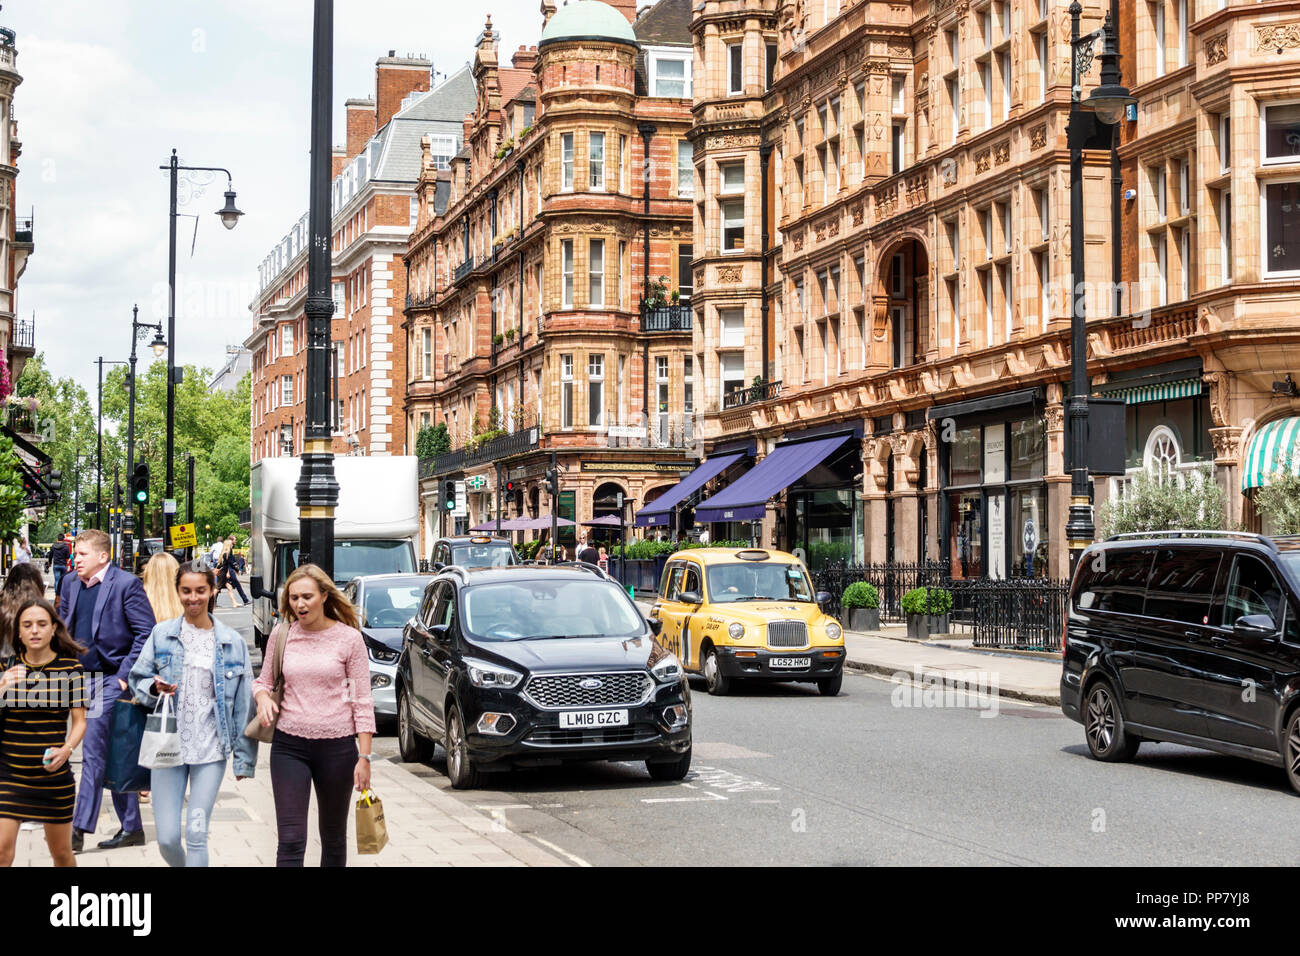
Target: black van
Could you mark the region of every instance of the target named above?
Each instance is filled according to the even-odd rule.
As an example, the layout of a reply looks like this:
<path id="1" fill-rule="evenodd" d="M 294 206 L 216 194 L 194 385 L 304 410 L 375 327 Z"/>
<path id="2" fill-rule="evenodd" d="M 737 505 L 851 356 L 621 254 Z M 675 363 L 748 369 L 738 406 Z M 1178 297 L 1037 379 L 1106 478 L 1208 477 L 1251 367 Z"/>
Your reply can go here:
<path id="1" fill-rule="evenodd" d="M 1088 749 L 1097 760 L 1131 760 L 1142 741 L 1162 741 L 1198 747 L 1284 767 L 1293 788 L 1300 792 L 1300 537 L 1273 537 L 1237 532 L 1175 531 L 1161 533 L 1120 535 L 1090 547 L 1082 554 L 1073 581 L 1063 642 L 1062 709 L 1065 715 L 1084 724 Z"/>

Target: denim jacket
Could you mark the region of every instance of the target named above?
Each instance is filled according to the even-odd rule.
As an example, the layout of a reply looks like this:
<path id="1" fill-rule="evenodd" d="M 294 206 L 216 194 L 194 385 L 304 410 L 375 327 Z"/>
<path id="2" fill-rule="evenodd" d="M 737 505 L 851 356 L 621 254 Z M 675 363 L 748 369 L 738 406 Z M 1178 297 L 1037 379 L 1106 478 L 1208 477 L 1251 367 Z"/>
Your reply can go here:
<path id="1" fill-rule="evenodd" d="M 222 753 L 227 757 L 233 756 L 233 766 L 236 776 L 253 778 L 256 762 L 257 742 L 245 736 L 243 730 L 256 713 L 251 691 L 253 676 L 246 642 L 236 631 L 213 618 L 214 632 L 214 690 L 216 700 L 225 704 L 215 709 Z M 154 685 L 155 676 L 160 676 L 157 664 L 158 654 L 168 655 L 171 663 L 169 683 L 178 682 L 184 666 L 184 648 L 180 640 L 182 617 L 157 623 L 146 641 L 130 674 L 130 683 L 138 700 L 152 707 L 157 701 Z"/>

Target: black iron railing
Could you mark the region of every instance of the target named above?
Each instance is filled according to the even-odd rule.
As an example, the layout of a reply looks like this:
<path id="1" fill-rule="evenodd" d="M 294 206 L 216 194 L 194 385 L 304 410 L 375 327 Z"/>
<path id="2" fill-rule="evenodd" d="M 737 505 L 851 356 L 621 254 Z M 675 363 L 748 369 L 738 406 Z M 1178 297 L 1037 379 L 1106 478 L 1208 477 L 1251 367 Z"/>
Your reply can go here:
<path id="1" fill-rule="evenodd" d="M 648 307 L 642 312 L 641 332 L 690 332 L 693 327 L 693 311 L 688 304 L 675 304 L 666 306 Z"/>
<path id="2" fill-rule="evenodd" d="M 768 401 L 778 396 L 780 392 L 781 381 L 769 381 L 757 383 L 747 387 L 736 388 L 725 394 L 723 398 L 723 408 L 728 409 L 755 403 Z"/>
<path id="3" fill-rule="evenodd" d="M 35 323 L 33 319 L 20 319 L 14 319 L 10 339 L 10 343 L 12 347 L 21 349 L 34 350 L 34 343 Z"/>
<path id="4" fill-rule="evenodd" d="M 476 263 L 474 257 L 468 258 L 455 269 L 453 275 L 453 282 L 459 282 L 474 270 Z"/>
<path id="5" fill-rule="evenodd" d="M 539 443 L 541 431 L 535 424 L 535 413 L 526 413 L 518 417 L 514 432 L 501 434 L 434 457 L 420 459 L 420 477 L 425 478 L 457 472 L 474 466 L 515 456 L 536 448 Z"/>
<path id="6" fill-rule="evenodd" d="M 38 416 L 26 407 L 18 406 L 9 406 L 6 411 L 5 418 L 5 423 L 9 430 L 17 434 L 38 435 Z"/>
<path id="7" fill-rule="evenodd" d="M 15 226 L 15 243 L 32 243 L 34 234 L 34 217 L 21 217 L 16 219 Z"/>
<path id="8" fill-rule="evenodd" d="M 422 295 L 415 295 L 408 293 L 406 297 L 406 309 L 425 308 L 431 307 L 435 303 L 436 295 L 432 290 Z"/>
<path id="9" fill-rule="evenodd" d="M 905 619 L 902 610 L 902 597 L 908 591 L 918 587 L 946 587 L 950 579 L 950 566 L 943 561 L 914 563 L 888 563 L 861 565 L 832 564 L 823 569 L 812 572 L 816 590 L 830 592 L 831 600 L 827 607 L 827 613 L 838 617 L 842 610 L 840 604 L 844 590 L 852 583 L 866 580 L 877 589 L 880 599 L 880 620 L 899 622 Z"/>

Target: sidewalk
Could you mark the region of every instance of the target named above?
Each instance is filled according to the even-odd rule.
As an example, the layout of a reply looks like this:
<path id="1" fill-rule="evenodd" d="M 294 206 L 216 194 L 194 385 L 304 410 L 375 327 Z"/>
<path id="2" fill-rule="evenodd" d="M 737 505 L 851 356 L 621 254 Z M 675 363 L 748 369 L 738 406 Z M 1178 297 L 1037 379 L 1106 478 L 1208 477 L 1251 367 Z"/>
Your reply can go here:
<path id="1" fill-rule="evenodd" d="M 355 850 L 355 799 L 349 821 L 348 866 L 559 866 L 568 864 L 435 787 L 390 760 L 376 759 L 372 769 L 372 789 L 382 799 L 390 842 L 379 855 L 358 856 Z M 274 866 L 277 846 L 274 809 L 269 770 L 269 746 L 261 745 L 255 778 L 236 782 L 229 768 L 213 812 L 209 842 L 210 866 Z M 147 845 L 100 851 L 95 844 L 117 833 L 118 821 L 106 792 L 96 833 L 86 837 L 86 850 L 77 856 L 78 866 L 165 867 L 156 843 L 152 805 L 141 806 Z M 14 866 L 50 866 L 42 829 L 19 831 Z M 318 866 L 320 857 L 314 798 L 310 812 L 306 866 Z M 74 772 L 80 777 L 79 752 L 74 755 Z"/>

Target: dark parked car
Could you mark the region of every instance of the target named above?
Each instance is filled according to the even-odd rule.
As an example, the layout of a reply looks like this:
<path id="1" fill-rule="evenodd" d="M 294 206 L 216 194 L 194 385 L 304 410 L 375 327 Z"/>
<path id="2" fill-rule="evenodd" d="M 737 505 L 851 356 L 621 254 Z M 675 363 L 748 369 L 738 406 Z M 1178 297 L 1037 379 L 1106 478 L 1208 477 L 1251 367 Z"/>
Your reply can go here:
<path id="1" fill-rule="evenodd" d="M 431 561 L 432 569 L 439 571 L 448 566 L 454 565 L 466 568 L 503 567 L 521 564 L 510 541 L 488 535 L 469 535 L 439 538 L 435 543 Z"/>
<path id="2" fill-rule="evenodd" d="M 1063 713 L 1084 724 L 1087 744 L 1093 757 L 1106 761 L 1131 760 L 1143 740 L 1179 743 L 1283 766 L 1293 787 L 1300 793 L 1300 537 L 1273 538 L 1234 532 L 1169 532 L 1158 535 L 1120 535 L 1083 552 L 1072 585 L 1064 637 L 1061 695 Z"/>
<path id="3" fill-rule="evenodd" d="M 482 771 L 593 760 L 645 761 L 652 779 L 677 781 L 687 775 L 691 760 L 691 701 L 679 660 L 656 641 L 657 624 L 647 623 L 625 591 L 606 574 L 588 566 L 558 565 L 471 570 L 451 566 L 427 586 L 418 615 L 408 623 L 396 678 L 400 754 L 405 761 L 428 760 L 435 741 L 446 747 L 449 780 L 456 789 L 477 787 Z"/>
<path id="4" fill-rule="evenodd" d="M 376 717 L 394 719 L 397 714 L 395 691 L 396 664 L 402 648 L 404 627 L 418 610 L 431 575 L 384 574 L 355 577 L 347 584 L 343 592 L 357 609 L 371 674 L 371 691 Z"/>

